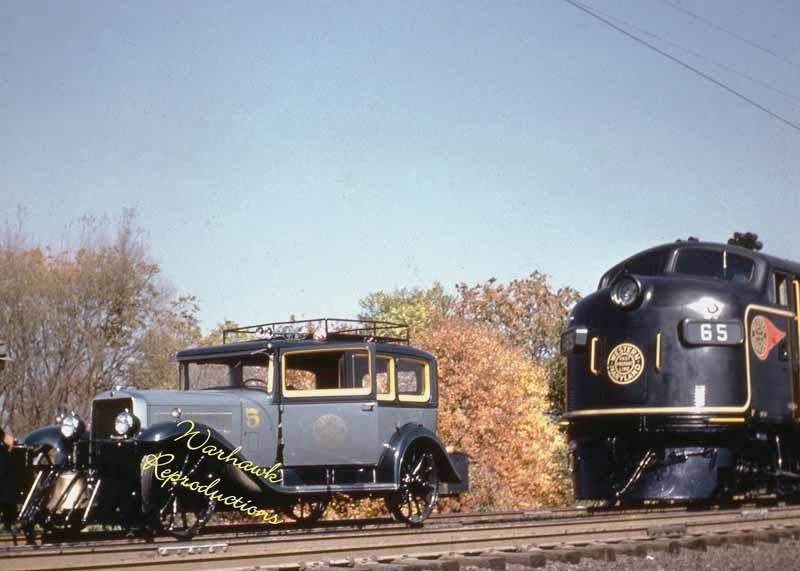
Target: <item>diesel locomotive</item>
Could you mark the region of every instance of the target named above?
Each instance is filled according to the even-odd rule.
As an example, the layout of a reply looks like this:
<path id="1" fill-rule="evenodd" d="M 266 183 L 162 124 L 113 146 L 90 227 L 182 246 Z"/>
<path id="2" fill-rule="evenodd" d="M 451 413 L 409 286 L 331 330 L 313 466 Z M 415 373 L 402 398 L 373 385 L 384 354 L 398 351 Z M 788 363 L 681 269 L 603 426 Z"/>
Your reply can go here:
<path id="1" fill-rule="evenodd" d="M 620 504 L 652 501 L 722 501 L 765 494 L 783 496 L 800 494 L 800 376 L 798 368 L 798 340 L 800 336 L 800 264 L 738 246 L 694 241 L 679 241 L 643 251 L 614 266 L 602 276 L 597 290 L 574 306 L 561 339 L 561 351 L 567 361 L 565 418 L 576 497 Z"/>

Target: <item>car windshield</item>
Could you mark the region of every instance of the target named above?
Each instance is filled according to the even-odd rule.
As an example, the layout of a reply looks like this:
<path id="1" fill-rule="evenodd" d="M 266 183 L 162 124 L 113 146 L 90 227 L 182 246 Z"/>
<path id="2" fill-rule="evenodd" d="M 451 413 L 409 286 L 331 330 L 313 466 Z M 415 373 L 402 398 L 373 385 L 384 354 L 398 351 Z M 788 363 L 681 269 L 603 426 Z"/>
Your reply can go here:
<path id="1" fill-rule="evenodd" d="M 239 388 L 255 389 L 270 392 L 272 391 L 272 356 L 261 355 L 256 358 L 251 357 L 247 359 L 238 358 L 221 361 L 204 361 L 184 363 L 182 367 L 182 373 L 189 389 L 193 390 Z"/>
<path id="2" fill-rule="evenodd" d="M 754 261 L 744 256 L 721 250 L 712 250 L 692 248 L 679 251 L 675 265 L 674 272 L 680 274 L 732 281 L 738 283 L 748 283 L 753 280 L 755 265 Z"/>

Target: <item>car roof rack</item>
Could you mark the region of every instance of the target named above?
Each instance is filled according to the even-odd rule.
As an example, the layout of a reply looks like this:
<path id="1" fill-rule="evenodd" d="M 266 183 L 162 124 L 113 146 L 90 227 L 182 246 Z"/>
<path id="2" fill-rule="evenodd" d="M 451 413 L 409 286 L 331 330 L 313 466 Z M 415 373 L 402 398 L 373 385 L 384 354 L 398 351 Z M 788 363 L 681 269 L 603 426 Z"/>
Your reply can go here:
<path id="1" fill-rule="evenodd" d="M 349 341 L 356 340 L 368 342 L 409 344 L 409 325 L 402 323 L 361 319 L 319 318 L 318 319 L 296 320 L 266 323 L 223 329 L 223 345 L 230 335 L 249 336 L 246 340 L 265 340 L 280 339 L 303 340 L 336 340 Z"/>

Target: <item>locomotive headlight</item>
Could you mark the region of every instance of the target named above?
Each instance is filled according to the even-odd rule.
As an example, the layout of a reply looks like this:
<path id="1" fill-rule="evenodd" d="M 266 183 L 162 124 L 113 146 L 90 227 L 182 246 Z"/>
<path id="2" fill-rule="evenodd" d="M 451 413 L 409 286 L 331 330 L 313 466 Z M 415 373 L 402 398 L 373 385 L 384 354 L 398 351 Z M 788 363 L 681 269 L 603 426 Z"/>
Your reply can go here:
<path id="1" fill-rule="evenodd" d="M 86 427 L 84 421 L 79 416 L 74 413 L 71 413 L 60 417 L 57 421 L 59 424 L 59 429 L 65 440 L 70 441 L 78 439 L 83 433 Z"/>
<path id="2" fill-rule="evenodd" d="M 628 309 L 634 306 L 640 299 L 642 290 L 638 281 L 634 278 L 629 276 L 625 276 L 616 281 L 611 288 L 610 297 L 613 303 L 623 309 Z"/>
<path id="3" fill-rule="evenodd" d="M 132 435 L 139 428 L 139 422 L 136 416 L 135 416 L 126 409 L 122 412 L 119 413 L 115 419 L 114 428 L 117 435 L 123 437 Z"/>

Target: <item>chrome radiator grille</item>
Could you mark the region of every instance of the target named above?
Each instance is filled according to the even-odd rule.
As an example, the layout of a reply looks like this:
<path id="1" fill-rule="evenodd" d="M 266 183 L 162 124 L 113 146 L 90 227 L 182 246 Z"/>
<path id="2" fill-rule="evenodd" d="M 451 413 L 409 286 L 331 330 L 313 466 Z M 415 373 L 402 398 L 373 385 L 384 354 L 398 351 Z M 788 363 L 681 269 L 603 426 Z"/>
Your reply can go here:
<path id="1" fill-rule="evenodd" d="M 92 425 L 91 429 L 93 438 L 108 438 L 114 434 L 114 422 L 117 415 L 126 409 L 132 412 L 133 404 L 131 398 L 113 399 L 97 400 L 93 403 L 92 410 Z"/>

